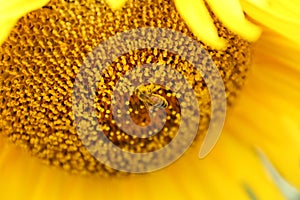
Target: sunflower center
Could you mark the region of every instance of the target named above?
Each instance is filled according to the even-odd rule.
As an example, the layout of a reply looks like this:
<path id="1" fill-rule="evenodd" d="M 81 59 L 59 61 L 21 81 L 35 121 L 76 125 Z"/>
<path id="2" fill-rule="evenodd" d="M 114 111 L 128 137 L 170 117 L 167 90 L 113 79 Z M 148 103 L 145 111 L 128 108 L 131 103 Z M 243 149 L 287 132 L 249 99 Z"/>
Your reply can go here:
<path id="1" fill-rule="evenodd" d="M 84 174 L 88 173 L 105 175 L 120 173 L 100 162 L 86 149 L 76 131 L 72 109 L 72 95 L 75 78 L 90 81 L 87 77 L 77 77 L 78 72 L 91 51 L 96 48 L 98 44 L 117 34 L 125 31 L 143 27 L 153 27 L 171 29 L 182 33 L 196 40 L 177 11 L 173 2 L 163 0 L 149 1 L 129 1 L 121 10 L 113 12 L 103 1 L 53 1 L 46 6 L 23 17 L 17 24 L 7 40 L 0 49 L 0 61 L 3 65 L 0 69 L 0 114 L 1 134 L 6 135 L 15 143 L 27 149 L 34 155 L 51 165 L 59 166 L 70 171 Z M 176 136 L 180 121 L 180 108 L 176 95 L 165 86 L 157 87 L 146 83 L 131 93 L 128 112 L 133 122 L 140 126 L 147 126 L 153 119 L 149 116 L 155 113 L 157 108 L 166 112 L 164 124 L 162 129 L 155 131 L 151 129 L 144 132 L 151 137 L 143 138 L 138 138 L 123 131 L 113 117 L 112 110 L 114 103 L 112 96 L 114 89 L 125 74 L 137 66 L 152 63 L 159 65 L 165 65 L 181 73 L 195 92 L 201 112 L 198 133 L 198 138 L 202 138 L 207 127 L 211 114 L 211 104 L 209 95 L 205 82 L 202 77 L 184 57 L 188 50 L 182 47 L 182 55 L 177 55 L 163 49 L 150 48 L 131 51 L 114 60 L 107 69 L 103 71 L 103 77 L 98 83 L 94 103 L 99 123 L 108 139 L 124 150 L 137 153 L 144 153 L 156 151 L 168 144 Z M 225 84 L 228 103 L 231 104 L 244 82 L 250 59 L 250 44 L 229 31 L 213 16 L 219 35 L 228 41 L 228 46 L 226 50 L 220 51 L 214 50 L 199 41 L 209 53 L 219 70 Z M 89 128 L 90 124 L 83 116 L 80 122 L 83 127 Z M 98 141 L 98 136 L 94 135 L 90 142 Z M 208 64 L 204 63 L 207 68 L 212 67 Z M 127 113 L 119 112 L 120 116 Z M 153 121 L 159 124 L 161 121 Z M 116 107 L 117 113 L 120 108 Z"/>

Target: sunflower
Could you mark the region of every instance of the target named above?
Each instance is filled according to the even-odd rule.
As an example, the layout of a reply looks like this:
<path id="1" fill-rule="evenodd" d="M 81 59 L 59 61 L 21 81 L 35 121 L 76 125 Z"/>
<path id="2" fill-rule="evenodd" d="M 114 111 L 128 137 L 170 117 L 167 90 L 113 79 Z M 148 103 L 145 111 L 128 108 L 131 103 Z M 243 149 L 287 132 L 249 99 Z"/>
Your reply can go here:
<path id="1" fill-rule="evenodd" d="M 300 156 L 299 117 L 299 65 L 300 41 L 297 36 L 300 26 L 299 3 L 295 1 L 286 2 L 282 1 L 232 0 L 225 2 L 210 0 L 204 2 L 191 0 L 169 2 L 160 0 L 143 2 L 121 1 L 79 1 L 52 1 L 45 5 L 47 1 L 24 2 L 20 0 L 2 2 L 0 42 L 4 44 L 0 50 L 1 66 L 1 99 L 0 107 L 1 143 L 0 159 L 1 187 L 0 199 L 85 199 L 89 198 L 124 199 L 224 199 L 228 198 L 241 199 L 299 199 L 300 178 L 299 161 Z M 178 161 L 168 167 L 155 172 L 139 175 L 125 175 L 98 163 L 82 146 L 77 137 L 69 115 L 68 105 L 58 103 L 60 98 L 67 96 L 75 75 L 80 70 L 75 66 L 81 66 L 84 58 L 93 48 L 98 41 L 95 34 L 99 34 L 105 39 L 114 34 L 115 29 L 127 30 L 142 25 L 157 25 L 178 30 L 201 42 L 219 66 L 227 91 L 227 99 L 233 106 L 229 109 L 222 136 L 210 154 L 202 160 L 197 159 L 202 134 Z M 189 69 L 185 61 L 170 53 L 150 49 L 124 55 L 122 59 L 115 61 L 115 66 L 136 56 L 143 55 L 147 58 L 157 54 L 162 56 L 161 63 L 171 58 Z M 92 27 L 99 21 L 91 15 L 101 11 L 104 24 L 98 33 Z M 162 132 L 163 141 L 150 143 L 144 147 L 158 148 L 157 144 L 164 145 L 173 137 Z M 85 11 L 89 17 L 87 24 L 77 33 L 72 28 L 72 24 L 85 23 Z M 126 144 L 126 139 L 110 136 L 115 143 L 119 142 L 123 149 L 133 147 Z M 205 91 L 202 87 L 192 81 L 197 78 L 186 72 L 194 88 Z M 203 113 L 200 128 L 207 129 L 206 121 L 209 114 Z M 43 135 L 43 130 L 49 130 L 57 126 L 59 131 L 52 130 L 53 135 Z M 108 104 L 105 95 L 98 104 L 99 108 Z M 177 102 L 169 97 L 167 89 L 163 89 L 162 94 L 172 102 Z M 127 27 L 122 22 L 128 18 L 131 26 Z M 70 19 L 69 23 L 61 23 L 60 18 Z M 52 121 L 44 117 L 43 110 L 51 110 L 46 114 Z M 131 140 L 139 144 L 145 143 L 145 140 Z M 143 148 L 137 148 L 135 144 L 133 150 L 143 152 Z M 234 70 L 229 63 L 239 67 L 238 71 Z M 170 121 L 169 128 L 178 125 Z M 39 105 L 41 95 L 45 104 Z M 30 156 L 24 148 L 30 151 L 35 157 Z M 106 74 L 118 74 L 108 70 Z M 57 97 L 53 90 L 60 91 Z M 40 159 L 50 165 L 41 164 Z M 147 14 L 142 16 L 140 9 Z M 174 122 L 177 115 L 175 108 Z M 165 12 L 171 15 L 162 16 Z M 19 77 L 20 72 L 26 75 Z M 39 140 L 46 137 L 50 140 Z M 67 147 L 69 151 L 61 151 Z"/>

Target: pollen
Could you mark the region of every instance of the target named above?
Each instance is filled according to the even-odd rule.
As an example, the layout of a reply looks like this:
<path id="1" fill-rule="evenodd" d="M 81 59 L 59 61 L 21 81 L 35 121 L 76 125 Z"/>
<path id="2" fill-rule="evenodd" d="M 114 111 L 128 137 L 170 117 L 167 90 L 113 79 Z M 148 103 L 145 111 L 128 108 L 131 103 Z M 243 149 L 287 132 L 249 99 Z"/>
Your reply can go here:
<path id="1" fill-rule="evenodd" d="M 121 9 L 113 11 L 103 0 L 75 0 L 71 1 L 63 0 L 53 0 L 47 5 L 35 11 L 29 13 L 20 19 L 7 39 L 0 48 L 0 134 L 4 135 L 17 145 L 26 149 L 33 155 L 50 165 L 59 167 L 73 173 L 107 176 L 122 173 L 101 163 L 86 149 L 76 131 L 72 109 L 72 99 L 73 85 L 76 78 L 87 78 L 76 76 L 87 57 L 97 45 L 114 35 L 125 31 L 143 27 L 154 27 L 171 29 L 182 33 L 196 40 L 203 45 L 218 68 L 225 85 L 228 104 L 231 105 L 244 83 L 247 74 L 251 53 L 251 44 L 228 30 L 222 24 L 210 11 L 220 37 L 226 40 L 228 44 L 227 48 L 223 50 L 214 50 L 195 37 L 177 11 L 173 1 L 162 0 L 146 1 L 128 1 Z M 195 92 L 201 112 L 199 129 L 197 138 L 203 138 L 211 115 L 210 98 L 205 82 L 201 76 L 183 56 L 175 55 L 171 52 L 161 49 L 141 49 L 129 52 L 116 59 L 104 72 L 104 76 L 99 82 L 94 101 L 99 123 L 108 139 L 121 148 L 130 152 L 143 153 L 156 151 L 165 146 L 176 136 L 180 121 L 180 106 L 175 94 L 166 86 L 161 88 L 157 93 L 168 102 L 163 129 L 155 135 L 151 134 L 158 130 L 148 130 L 148 138 L 138 138 L 124 132 L 118 122 L 114 121 L 113 114 L 111 108 L 114 103 L 112 99 L 113 90 L 124 74 L 138 65 L 153 63 L 169 66 L 178 71 L 184 76 Z M 129 114 L 135 124 L 146 127 L 150 122 L 149 112 L 141 101 L 133 94 L 128 102 L 124 103 L 129 106 L 128 113 L 122 113 L 118 107 L 117 115 Z M 81 127 L 91 128 L 90 121 L 80 120 Z M 97 141 L 98 136 L 94 135 L 89 138 L 91 143 Z M 182 55 L 186 54 L 189 50 L 182 47 Z M 159 75 L 150 78 L 161 78 Z M 172 38 L 175 42 L 178 38 Z"/>

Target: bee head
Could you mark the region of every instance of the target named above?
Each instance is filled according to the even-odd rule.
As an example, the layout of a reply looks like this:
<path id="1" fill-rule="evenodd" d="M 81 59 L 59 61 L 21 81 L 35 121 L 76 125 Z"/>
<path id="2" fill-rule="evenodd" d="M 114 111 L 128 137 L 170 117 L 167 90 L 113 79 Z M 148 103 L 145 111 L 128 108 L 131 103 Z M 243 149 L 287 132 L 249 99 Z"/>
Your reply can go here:
<path id="1" fill-rule="evenodd" d="M 142 85 L 138 86 L 135 90 L 135 93 L 138 98 L 142 99 L 146 97 L 147 95 L 147 90 L 146 86 Z"/>

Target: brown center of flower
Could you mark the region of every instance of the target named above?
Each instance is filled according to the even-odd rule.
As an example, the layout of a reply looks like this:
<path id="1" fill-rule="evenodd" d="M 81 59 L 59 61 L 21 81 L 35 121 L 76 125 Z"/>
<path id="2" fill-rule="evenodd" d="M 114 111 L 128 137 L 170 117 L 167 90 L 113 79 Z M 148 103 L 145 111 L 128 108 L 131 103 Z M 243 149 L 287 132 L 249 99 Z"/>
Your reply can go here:
<path id="1" fill-rule="evenodd" d="M 90 52 L 99 44 L 117 33 L 142 27 L 153 27 L 166 28 L 178 31 L 196 40 L 175 8 L 173 1 L 158 0 L 154 1 L 128 1 L 123 9 L 114 12 L 102 1 L 64 1 L 60 0 L 51 2 L 46 6 L 25 16 L 19 21 L 7 40 L 0 49 L 0 117 L 1 133 L 7 136 L 15 143 L 27 149 L 35 156 L 40 158 L 50 165 L 60 166 L 67 170 L 74 172 L 105 175 L 119 172 L 106 166 L 98 161 L 84 146 L 76 131 L 72 109 L 72 99 L 73 85 L 80 68 Z M 182 74 L 195 92 L 201 112 L 200 124 L 198 138 L 203 138 L 203 134 L 207 129 L 210 116 L 210 98 L 205 82 L 201 76 L 190 63 L 180 56 L 162 49 L 150 48 L 128 52 L 117 59 L 103 72 L 104 76 L 99 82 L 94 101 L 99 123 L 108 139 L 121 148 L 130 152 L 143 153 L 156 151 L 166 145 L 176 136 L 180 121 L 180 109 L 178 101 L 174 94 L 166 87 L 162 86 L 158 89 L 148 93 L 147 99 L 135 93 L 130 96 L 128 113 L 135 124 L 146 127 L 150 122 L 149 112 L 153 106 L 166 110 L 166 120 L 163 128 L 155 135 L 151 135 L 154 130 L 148 130 L 149 137 L 139 138 L 125 133 L 114 119 L 111 111 L 112 99 L 112 92 L 119 80 L 129 71 L 140 65 L 152 63 L 169 66 Z M 219 35 L 228 41 L 228 46 L 226 50 L 220 51 L 214 50 L 203 44 L 218 68 L 225 84 L 228 103 L 231 104 L 244 82 L 250 58 L 250 44 L 229 31 L 213 16 Z M 83 126 L 90 127 L 90 123 L 82 120 Z M 90 141 L 97 141 L 97 134 Z M 143 85 L 146 89 L 151 86 Z"/>

